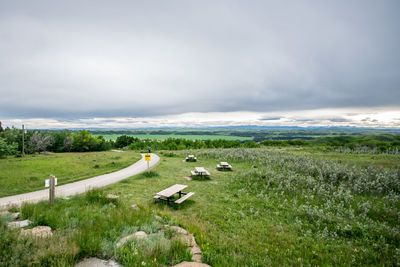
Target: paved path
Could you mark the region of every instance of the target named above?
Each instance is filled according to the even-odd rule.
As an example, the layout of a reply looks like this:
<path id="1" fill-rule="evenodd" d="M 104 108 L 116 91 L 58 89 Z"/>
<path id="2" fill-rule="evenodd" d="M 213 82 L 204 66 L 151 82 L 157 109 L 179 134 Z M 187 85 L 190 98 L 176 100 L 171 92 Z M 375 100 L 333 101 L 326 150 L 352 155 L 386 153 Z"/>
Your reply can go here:
<path id="1" fill-rule="evenodd" d="M 144 154 L 142 154 L 142 159 L 130 166 L 121 170 L 112 173 L 106 174 L 83 180 L 59 186 L 56 187 L 56 197 L 62 196 L 66 197 L 67 196 L 83 193 L 92 188 L 96 188 L 101 187 L 115 183 L 127 178 L 145 171 L 147 168 L 147 163 L 144 159 Z M 49 189 L 40 190 L 28 193 L 0 198 L 0 210 L 12 206 L 20 206 L 24 202 L 29 202 L 33 203 L 41 201 L 49 198 Z M 158 163 L 160 159 L 157 155 L 152 153 L 150 167 L 152 167 Z"/>

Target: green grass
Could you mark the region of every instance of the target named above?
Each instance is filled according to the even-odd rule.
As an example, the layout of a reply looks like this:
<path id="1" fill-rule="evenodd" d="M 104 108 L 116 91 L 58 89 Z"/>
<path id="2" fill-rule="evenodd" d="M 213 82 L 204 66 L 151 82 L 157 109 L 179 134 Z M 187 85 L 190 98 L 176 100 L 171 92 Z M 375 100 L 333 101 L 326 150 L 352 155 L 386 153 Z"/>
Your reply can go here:
<path id="1" fill-rule="evenodd" d="M 395 168 L 399 167 L 400 161 L 400 155 L 382 154 L 348 154 L 333 152 L 328 148 L 323 146 L 290 146 L 286 147 L 269 147 L 268 149 L 276 151 L 280 151 L 293 153 L 297 155 L 301 155 L 317 159 L 322 158 L 332 160 L 340 163 L 344 163 L 361 167 L 389 168 Z"/>
<path id="2" fill-rule="evenodd" d="M 218 139 L 231 140 L 242 140 L 240 141 L 248 140 L 252 140 L 252 137 L 242 137 L 238 136 L 222 135 L 184 135 L 170 134 L 166 135 L 148 134 L 128 134 L 128 136 L 137 137 L 135 138 L 144 139 L 149 139 L 164 140 L 168 138 L 180 138 L 194 140 L 214 140 Z M 107 140 L 115 140 L 122 134 L 106 134 L 102 136 Z"/>
<path id="3" fill-rule="evenodd" d="M 220 149 L 210 150 L 161 152 L 161 161 L 149 175 L 140 174 L 104 188 L 104 191 L 91 193 L 87 197 L 77 196 L 71 202 L 58 200 L 54 207 L 48 208 L 46 203 L 24 206 L 23 215 L 36 223 L 53 226 L 74 250 L 51 253 L 45 248 L 22 250 L 28 245 L 14 237 L 4 239 L 5 234 L 0 235 L 0 243 L 8 262 L 15 263 L 12 259 L 21 258 L 26 264 L 30 258 L 24 255 L 40 251 L 43 258 L 49 260 L 55 255 L 66 255 L 58 261 L 71 264 L 81 258 L 90 255 L 98 255 L 105 258 L 114 257 L 120 262 L 130 266 L 138 265 L 143 261 L 147 266 L 171 264 L 171 259 L 183 260 L 187 256 L 181 244 L 163 245 L 167 236 L 158 236 L 146 243 L 131 243 L 118 252 L 113 245 L 123 232 L 135 227 L 156 233 L 162 223 L 178 224 L 193 233 L 203 252 L 203 261 L 213 266 L 260 266 L 315 265 L 330 266 L 334 265 L 391 266 L 400 264 L 400 234 L 399 230 L 400 204 L 400 185 L 396 167 L 400 162 L 398 158 L 366 158 L 362 155 L 351 155 L 353 161 L 347 161 L 319 152 L 292 152 L 263 149 Z M 174 184 L 188 184 L 187 192 L 192 191 L 196 194 L 180 205 L 169 205 L 153 200 L 154 194 Z M 196 166 L 204 166 L 211 174 L 211 180 L 185 180 Z M 133 219 L 126 207 L 134 203 L 143 208 L 143 214 Z M 220 161 L 228 161 L 233 167 L 233 172 L 221 172 L 214 169 Z M 121 196 L 120 202 L 110 205 L 103 197 L 107 192 Z M 184 157 L 192 153 L 198 157 L 198 162 L 185 162 Z M 159 263 L 154 264 L 153 256 L 162 250 Z M 160 214 L 164 221 L 160 222 L 153 214 Z M 65 238 L 75 231 L 81 234 Z M 365 162 L 370 162 L 368 168 L 364 168 Z M 18 247 L 16 253 L 11 248 Z"/>
<path id="4" fill-rule="evenodd" d="M 105 193 L 101 190 L 90 191 L 85 195 L 76 196 L 69 200 L 58 199 L 52 207 L 46 201 L 38 204 L 24 204 L 21 209 L 23 218 L 27 218 L 33 222 L 30 227 L 41 225 L 51 226 L 53 233 L 53 237 L 44 239 L 29 237 L 19 237 L 17 230 L 6 230 L 7 217 L 0 216 L 0 245 L 0 266 L 72 266 L 85 257 L 99 257 L 107 259 L 115 258 L 126 266 L 138 266 L 145 262 L 149 266 L 172 265 L 191 258 L 186 246 L 180 240 L 175 238 L 176 233 L 169 231 L 160 231 L 166 223 L 174 224 L 170 219 L 158 217 L 154 212 L 143 208 L 139 211 L 133 209 L 121 202 L 107 199 Z M 147 240 L 130 240 L 122 246 L 117 246 L 117 242 L 123 237 L 134 233 L 138 231 L 144 231 L 149 235 Z"/>
<path id="5" fill-rule="evenodd" d="M 280 160 L 278 154 L 271 153 L 281 165 L 262 160 L 258 156 L 268 150 L 254 149 L 242 160 L 234 159 L 226 153 L 222 152 L 212 156 L 194 152 L 199 160 L 193 163 L 182 162 L 187 153 L 174 152 L 176 157 L 162 157 L 162 162 L 155 168 L 160 177 L 148 178 L 137 176 L 107 188 L 107 192 L 116 192 L 123 196 L 124 201 L 139 203 L 174 218 L 195 234 L 203 250 L 205 261 L 213 266 L 317 265 L 390 265 L 398 263 L 400 256 L 398 250 L 400 239 L 397 220 L 399 205 L 398 200 L 388 200 L 389 195 L 373 191 L 360 194 L 351 192 L 351 184 L 325 181 L 311 175 L 314 165 L 306 165 L 325 161 L 322 174 L 331 180 L 342 172 L 341 166 L 350 172 L 351 166 L 347 167 L 342 163 L 327 161 L 321 156 L 318 160 L 291 153 Z M 176 183 L 188 185 L 187 191 L 192 191 L 196 194 L 180 206 L 170 207 L 162 203 L 154 203 L 152 196 L 157 192 Z M 211 180 L 196 180 L 188 181 L 184 179 L 195 166 L 202 166 L 211 172 Z M 219 161 L 227 161 L 233 165 L 233 172 L 219 172 L 214 168 Z M 284 163 L 299 158 L 301 163 Z M 253 153 L 255 160 L 250 160 Z M 332 165 L 332 169 L 325 168 Z"/>
<path id="6" fill-rule="evenodd" d="M 44 180 L 48 178 L 51 173 L 58 178 L 58 185 L 59 185 L 119 170 L 132 164 L 141 158 L 140 153 L 128 152 L 121 153 L 119 152 L 90 152 L 88 153 L 57 153 L 45 155 L 30 155 L 23 158 L 14 158 L 0 159 L 0 197 L 44 189 Z"/>

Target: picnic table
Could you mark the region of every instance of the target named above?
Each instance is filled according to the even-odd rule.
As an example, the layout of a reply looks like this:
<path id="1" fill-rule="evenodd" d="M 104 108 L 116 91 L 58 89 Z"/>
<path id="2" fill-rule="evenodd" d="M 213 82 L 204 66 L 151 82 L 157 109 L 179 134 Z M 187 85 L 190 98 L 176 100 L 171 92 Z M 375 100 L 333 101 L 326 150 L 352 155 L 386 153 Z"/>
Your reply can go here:
<path id="1" fill-rule="evenodd" d="M 220 170 L 232 170 L 232 166 L 227 162 L 219 162 L 221 163 L 217 165 L 217 169 Z"/>
<path id="2" fill-rule="evenodd" d="M 210 176 L 210 173 L 203 167 L 195 167 L 195 171 L 191 171 L 191 174 L 194 176 Z"/>
<path id="3" fill-rule="evenodd" d="M 186 161 L 197 161 L 197 158 L 193 155 L 189 155 L 186 157 Z"/>
<path id="4" fill-rule="evenodd" d="M 165 201 L 167 201 L 167 203 L 170 203 L 171 199 L 175 194 L 179 194 L 179 199 L 175 201 L 174 202 L 174 203 L 179 204 L 183 202 L 194 194 L 194 192 L 185 193 L 181 191 L 188 187 L 187 186 L 187 185 L 176 184 L 174 185 L 169 187 L 157 193 L 156 194 L 153 198 Z M 183 197 L 181 196 L 184 195 Z"/>

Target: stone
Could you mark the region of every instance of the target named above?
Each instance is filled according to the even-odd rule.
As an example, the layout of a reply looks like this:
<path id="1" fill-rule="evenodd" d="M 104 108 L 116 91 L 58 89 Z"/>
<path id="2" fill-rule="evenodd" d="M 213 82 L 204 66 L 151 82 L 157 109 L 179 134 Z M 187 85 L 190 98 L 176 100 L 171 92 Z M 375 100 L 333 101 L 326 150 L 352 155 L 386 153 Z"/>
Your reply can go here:
<path id="1" fill-rule="evenodd" d="M 183 178 L 187 179 L 185 180 L 191 181 L 193 179 L 191 177 L 187 176 Z"/>
<path id="2" fill-rule="evenodd" d="M 117 244 L 117 247 L 124 245 L 126 242 L 135 238 L 138 239 L 143 239 L 147 238 L 147 234 L 146 233 L 142 231 L 139 231 L 131 235 L 129 235 L 120 239 Z"/>
<path id="3" fill-rule="evenodd" d="M 119 200 L 119 196 L 111 194 L 107 194 L 106 198 L 107 196 L 107 199 L 112 199 Z"/>
<path id="4" fill-rule="evenodd" d="M 167 226 L 170 228 L 176 231 L 177 233 L 186 235 L 188 234 L 187 230 L 184 229 L 178 226 Z"/>
<path id="5" fill-rule="evenodd" d="M 20 217 L 20 213 L 18 212 L 14 213 L 11 213 L 12 219 L 15 220 L 19 219 Z"/>
<path id="6" fill-rule="evenodd" d="M 174 267 L 212 267 L 209 265 L 204 263 L 196 262 L 187 262 L 185 261 L 183 262 L 173 266 Z"/>
<path id="7" fill-rule="evenodd" d="M 191 251 L 192 255 L 199 254 L 203 253 L 202 252 L 199 246 L 197 245 L 196 245 L 192 247 Z"/>
<path id="8" fill-rule="evenodd" d="M 30 235 L 34 237 L 45 238 L 50 237 L 53 235 L 52 230 L 49 226 L 38 226 L 31 229 L 22 230 L 21 235 L 25 236 Z"/>
<path id="9" fill-rule="evenodd" d="M 111 259 L 109 260 L 103 260 L 98 258 L 90 257 L 92 258 L 87 258 L 80 262 L 75 265 L 75 267 L 121 267 L 123 266 L 119 264 L 115 261 Z"/>
<path id="10" fill-rule="evenodd" d="M 10 229 L 20 228 L 25 227 L 29 225 L 32 222 L 28 220 L 25 220 L 21 221 L 9 222 L 7 226 L 8 226 L 9 230 Z"/>
<path id="11" fill-rule="evenodd" d="M 202 255 L 200 254 L 196 254 L 192 255 L 192 260 L 196 262 L 201 263 L 202 261 Z"/>
<path id="12" fill-rule="evenodd" d="M 140 211 L 140 209 L 136 204 L 132 204 L 134 205 L 131 205 L 131 207 L 133 210 Z"/>

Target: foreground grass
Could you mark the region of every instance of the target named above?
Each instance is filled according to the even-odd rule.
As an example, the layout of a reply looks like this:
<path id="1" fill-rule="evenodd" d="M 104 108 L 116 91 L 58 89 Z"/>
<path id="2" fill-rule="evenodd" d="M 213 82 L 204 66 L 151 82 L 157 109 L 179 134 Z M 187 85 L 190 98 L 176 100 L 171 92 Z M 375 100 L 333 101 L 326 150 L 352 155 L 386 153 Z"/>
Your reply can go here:
<path id="1" fill-rule="evenodd" d="M 89 152 L 87 153 L 57 153 L 45 155 L 30 155 L 23 158 L 14 158 L 0 159 L 0 197 L 44 189 L 44 180 L 48 178 L 51 173 L 58 178 L 58 185 L 64 184 L 98 175 L 112 172 L 128 166 L 132 164 L 141 158 L 140 153 L 128 152 L 121 153 L 115 152 Z"/>
<path id="2" fill-rule="evenodd" d="M 150 174 L 140 174 L 104 188 L 104 194 L 111 193 L 121 196 L 121 203 L 115 207 L 101 201 L 90 202 L 90 198 L 76 197 L 70 202 L 62 202 L 49 210 L 45 203 L 24 206 L 23 215 L 38 224 L 50 225 L 69 242 L 68 248 L 75 248 L 73 252 L 64 251 L 55 254 L 43 246 L 33 251 L 49 261 L 55 255 L 66 255 L 58 261 L 70 264 L 87 255 L 98 255 L 105 258 L 112 257 L 129 266 L 136 266 L 140 261 L 128 261 L 132 258 L 137 259 L 136 252 L 152 246 L 148 244 L 130 244 L 122 251 L 117 252 L 113 246 L 124 230 L 134 226 L 154 233 L 166 221 L 180 224 L 194 234 L 203 252 L 203 260 L 213 266 L 332 265 L 391 266 L 400 264 L 400 178 L 395 168 L 353 166 L 344 160 L 326 160 L 323 156 L 311 157 L 305 155 L 260 149 L 226 149 L 160 153 L 161 161 Z M 196 194 L 179 206 L 155 202 L 152 198 L 155 193 L 176 183 L 188 185 L 187 192 L 192 191 Z M 6 262 L 15 263 L 14 259 L 30 253 L 30 243 L 15 243 L 15 238 L 8 239 L 1 236 Z M 163 249 L 163 255 L 155 264 L 154 253 L 140 259 L 145 264 L 152 266 L 171 265 L 173 261 L 187 257 L 184 249 L 178 243 L 173 253 Z M 185 180 L 195 166 L 202 166 L 211 172 L 211 180 Z M 134 221 L 126 207 L 135 202 L 144 209 L 144 213 L 134 219 L 143 221 Z M 231 172 L 219 172 L 214 168 L 219 161 L 228 161 L 235 169 Z M 183 162 L 184 157 L 188 154 L 196 154 L 198 162 Z M 153 214 L 161 214 L 164 221 L 159 222 Z M 19 248 L 20 254 L 10 251 L 10 246 Z M 35 258 L 29 257 L 20 262 L 25 264 Z M 76 230 L 81 233 L 69 238 Z M 1 232 L 6 238 L 9 233 Z"/>
<path id="3" fill-rule="evenodd" d="M 155 213 L 143 208 L 139 211 L 133 209 L 115 199 L 111 200 L 107 199 L 105 193 L 100 190 L 89 191 L 86 195 L 76 196 L 69 200 L 57 199 L 55 205 L 50 207 L 46 201 L 35 205 L 29 204 L 22 206 L 22 216 L 34 222 L 31 226 L 42 225 L 50 226 L 54 231 L 52 237 L 43 239 L 26 236 L 19 236 L 18 230 L 6 230 L 7 218 L 0 215 L 0 266 L 72 266 L 85 257 L 100 257 L 105 259 L 114 258 L 126 266 L 139 266 L 144 262 L 149 266 L 172 265 L 191 258 L 186 246 L 180 241 L 174 238 L 175 232 L 166 230 L 160 231 L 166 223 L 175 223 L 169 219 L 158 217 Z M 116 246 L 119 239 L 137 231 L 144 231 L 149 235 L 147 239 L 129 241 L 122 246 Z"/>
<path id="4" fill-rule="evenodd" d="M 150 178 L 143 175 L 136 176 L 107 188 L 108 192 L 120 193 L 126 201 L 134 201 L 174 218 L 187 228 L 194 232 L 204 252 L 204 260 L 213 266 L 317 265 L 392 265 L 399 264 L 400 257 L 399 208 L 399 184 L 395 181 L 379 181 L 387 171 L 388 178 L 395 177 L 396 170 L 364 169 L 360 167 L 354 167 L 334 161 L 325 161 L 322 157 L 318 160 L 288 153 L 275 152 L 271 154 L 265 150 L 228 149 L 190 152 L 198 156 L 199 161 L 194 163 L 181 162 L 186 154 L 180 153 L 165 153 L 156 169 L 158 176 Z M 195 191 L 195 195 L 180 206 L 170 207 L 161 203 L 154 203 L 152 196 L 157 192 L 176 183 L 189 185 L 186 191 Z M 184 179 L 195 166 L 202 166 L 211 172 L 211 180 L 200 181 L 196 180 L 188 181 Z M 234 167 L 234 172 L 218 172 L 214 166 L 221 161 L 229 161 Z M 369 172 L 370 178 L 361 176 Z M 352 176 L 347 179 L 346 172 Z"/>

